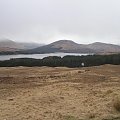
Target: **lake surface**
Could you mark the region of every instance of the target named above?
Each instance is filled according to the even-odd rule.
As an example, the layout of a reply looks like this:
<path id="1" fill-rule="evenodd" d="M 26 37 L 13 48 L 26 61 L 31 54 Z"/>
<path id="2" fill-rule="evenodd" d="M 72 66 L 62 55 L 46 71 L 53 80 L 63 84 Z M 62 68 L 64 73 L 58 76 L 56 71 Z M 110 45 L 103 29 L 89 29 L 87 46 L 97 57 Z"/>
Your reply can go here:
<path id="1" fill-rule="evenodd" d="M 11 55 L 0 55 L 0 61 L 6 60 L 10 60 L 12 58 L 30 58 L 41 59 L 45 57 L 52 56 L 58 56 L 63 57 L 67 55 L 71 55 L 78 56 L 85 55 L 85 56 L 89 54 L 87 54 L 73 53 L 51 53 L 47 54 L 25 54 Z"/>

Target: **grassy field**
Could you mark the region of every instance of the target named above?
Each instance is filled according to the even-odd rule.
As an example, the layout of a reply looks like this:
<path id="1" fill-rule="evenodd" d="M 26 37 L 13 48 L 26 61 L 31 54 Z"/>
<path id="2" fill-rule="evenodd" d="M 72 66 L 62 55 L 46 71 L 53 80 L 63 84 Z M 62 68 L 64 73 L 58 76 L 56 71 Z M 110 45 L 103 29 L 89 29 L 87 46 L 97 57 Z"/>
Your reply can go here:
<path id="1" fill-rule="evenodd" d="M 11 68 L 3 67 L 0 68 L 0 120 L 120 120 L 120 65 L 105 65 L 101 66 L 91 67 L 80 68 L 76 68 L 54 67 L 56 68 L 48 67 L 9 67 Z"/>

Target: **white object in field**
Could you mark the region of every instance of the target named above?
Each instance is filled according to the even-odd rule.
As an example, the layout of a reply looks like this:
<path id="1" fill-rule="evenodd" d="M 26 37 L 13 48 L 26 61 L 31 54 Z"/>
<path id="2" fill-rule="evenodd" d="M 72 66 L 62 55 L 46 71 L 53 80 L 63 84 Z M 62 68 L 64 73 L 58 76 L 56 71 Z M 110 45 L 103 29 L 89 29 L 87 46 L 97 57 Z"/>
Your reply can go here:
<path id="1" fill-rule="evenodd" d="M 84 67 L 86 65 L 83 63 L 81 63 L 81 66 Z"/>

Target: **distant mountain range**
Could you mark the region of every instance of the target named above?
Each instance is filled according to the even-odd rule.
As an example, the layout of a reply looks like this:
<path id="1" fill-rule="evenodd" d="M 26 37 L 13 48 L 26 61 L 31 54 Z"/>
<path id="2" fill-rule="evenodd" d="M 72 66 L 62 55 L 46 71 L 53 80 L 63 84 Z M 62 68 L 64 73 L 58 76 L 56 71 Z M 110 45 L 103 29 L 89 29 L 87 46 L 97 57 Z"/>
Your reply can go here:
<path id="1" fill-rule="evenodd" d="M 44 44 L 30 43 L 23 43 L 15 42 L 11 40 L 7 39 L 0 39 L 0 52 L 5 51 L 3 52 L 8 51 L 12 51 L 10 52 L 15 51 L 17 51 L 29 49 L 34 49 L 34 48 L 42 46 Z"/>
<path id="2" fill-rule="evenodd" d="M 120 53 L 120 46 L 118 45 L 109 44 L 97 42 L 90 44 L 78 44 L 70 40 L 60 40 L 47 45 L 31 43 L 20 43 L 9 40 L 3 40 L 5 41 L 0 41 L 0 51 L 5 52 L 5 51 L 10 52 L 12 52 L 14 55 L 14 52 L 18 54 L 34 54 L 51 53 L 58 52 L 75 53 L 88 53 L 105 54 L 116 53 Z"/>
<path id="3" fill-rule="evenodd" d="M 59 52 L 74 53 L 96 53 L 101 54 L 116 53 L 120 53 L 120 46 L 118 45 L 109 44 L 97 42 L 90 44 L 78 44 L 70 40 L 60 40 L 55 42 L 54 42 L 50 44 L 43 46 L 33 49 L 25 51 L 27 53 L 46 53 Z"/>
<path id="4" fill-rule="evenodd" d="M 91 49 L 92 49 L 98 53 L 120 53 L 120 45 L 108 44 L 107 43 L 95 42 L 96 43 L 88 44 L 87 47 Z"/>

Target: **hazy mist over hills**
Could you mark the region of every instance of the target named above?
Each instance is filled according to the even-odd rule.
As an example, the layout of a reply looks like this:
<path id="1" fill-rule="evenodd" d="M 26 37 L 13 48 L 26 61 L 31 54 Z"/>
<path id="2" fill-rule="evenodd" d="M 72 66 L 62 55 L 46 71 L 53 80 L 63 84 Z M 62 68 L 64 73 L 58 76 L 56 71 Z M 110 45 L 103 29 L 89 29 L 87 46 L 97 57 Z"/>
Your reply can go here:
<path id="1" fill-rule="evenodd" d="M 33 43 L 20 42 L 16 42 L 12 40 L 6 39 L 0 39 L 0 51 L 17 51 L 27 49 L 31 49 L 42 46 L 45 44 Z"/>
<path id="2" fill-rule="evenodd" d="M 17 42 L 26 42 L 30 43 L 33 42 L 44 43 L 46 44 L 51 43 L 57 40 L 69 39 L 80 44 L 88 44 L 96 42 L 102 42 L 109 43 L 120 44 L 120 9 L 119 4 L 120 6 L 120 0 L 58 0 L 60 1 L 52 0 L 0 0 L 0 38 L 8 38 Z"/>

